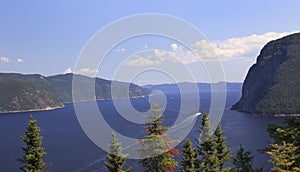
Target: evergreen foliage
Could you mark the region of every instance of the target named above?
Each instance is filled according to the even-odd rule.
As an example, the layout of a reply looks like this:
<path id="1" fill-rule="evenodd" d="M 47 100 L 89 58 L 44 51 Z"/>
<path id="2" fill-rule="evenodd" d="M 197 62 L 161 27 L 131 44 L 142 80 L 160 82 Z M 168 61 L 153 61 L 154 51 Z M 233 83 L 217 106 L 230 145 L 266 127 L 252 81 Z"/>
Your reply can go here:
<path id="1" fill-rule="evenodd" d="M 198 156 L 198 160 L 196 164 L 197 171 L 212 172 L 224 172 L 233 170 L 230 168 L 223 168 L 224 164 L 230 159 L 231 155 L 231 149 L 229 149 L 226 143 L 226 137 L 223 135 L 224 133 L 221 128 L 220 124 L 218 124 L 218 125 L 215 132 L 213 134 L 213 130 L 208 116 L 207 113 L 204 113 L 202 118 L 201 125 L 201 133 L 200 138 L 198 141 L 197 150 Z"/>
<path id="2" fill-rule="evenodd" d="M 282 145 L 275 144 L 271 144 L 271 150 L 266 153 L 269 154 L 271 158 L 269 161 L 270 162 L 274 165 L 274 168 L 271 170 L 274 171 L 288 172 L 291 171 L 300 171 L 300 168 L 294 165 L 297 158 L 299 158 L 299 154 L 294 153 L 300 148 L 291 143 L 286 143 L 284 140 Z"/>
<path id="3" fill-rule="evenodd" d="M 99 78 L 93 78 L 82 75 L 74 74 L 66 74 L 51 76 L 46 77 L 38 74 L 34 74 L 26 75 L 14 73 L 0 73 L 0 81 L 2 85 L 7 82 L 7 79 L 12 80 L 19 82 L 25 82 L 35 87 L 40 88 L 43 92 L 47 92 L 50 96 L 51 95 L 56 99 L 61 102 L 72 102 L 74 97 L 72 97 L 72 86 L 73 76 L 80 80 L 80 84 L 75 87 L 81 87 L 94 82 L 95 88 L 95 95 L 96 99 L 111 99 L 112 97 L 111 92 L 113 87 L 114 98 L 126 98 L 129 93 L 129 97 L 134 97 L 146 95 L 149 95 L 151 91 L 149 89 L 143 88 L 135 84 L 108 80 L 103 79 Z M 80 101 L 85 101 L 89 100 L 87 96 L 93 93 L 88 89 L 82 88 L 80 94 Z M 8 94 L 14 94 L 13 90 L 6 88 L 7 91 L 9 91 Z M 13 87 L 18 85 L 18 83 L 13 84 L 9 84 Z M 1 103 L 0 106 L 5 105 L 5 101 L 2 105 Z M 0 86 L 0 91 L 3 92 L 1 89 L 1 84 Z M 123 90 L 128 90 L 128 94 L 126 91 Z M 0 104 L 1 102 L 1 96 L 0 98 Z"/>
<path id="4" fill-rule="evenodd" d="M 225 133 L 222 131 L 221 126 L 219 123 L 214 134 L 215 136 L 216 148 L 219 167 L 220 172 L 223 168 L 224 163 L 228 161 L 230 159 L 231 155 L 231 149 L 229 148 L 228 147 L 226 143 L 226 137 L 222 135 Z"/>
<path id="5" fill-rule="evenodd" d="M 10 79 L 1 80 L 0 78 L 0 113 L 5 113 L 17 111 L 23 111 L 39 109 L 55 108 L 59 107 L 63 107 L 63 104 L 61 103 L 54 97 L 48 92 L 39 87 L 35 86 L 35 85 L 25 81 L 22 81 Z"/>
<path id="6" fill-rule="evenodd" d="M 235 158 L 232 159 L 233 167 L 234 172 L 262 172 L 262 169 L 253 169 L 252 166 L 253 161 L 254 157 L 250 151 L 245 151 L 241 144 L 240 147 L 240 148 L 237 153 Z"/>
<path id="7" fill-rule="evenodd" d="M 197 154 L 198 153 L 194 150 L 193 145 L 189 138 L 187 138 L 183 146 L 183 155 L 181 163 L 182 163 L 181 172 L 196 172 Z"/>
<path id="8" fill-rule="evenodd" d="M 213 135 L 212 129 L 207 113 L 204 113 L 202 118 L 201 127 L 201 133 L 199 141 L 198 139 L 197 152 L 199 156 L 199 157 L 197 165 L 199 171 L 208 172 L 215 172 L 219 170 L 219 163 L 216 148 L 216 143 L 214 138 Z"/>
<path id="9" fill-rule="evenodd" d="M 122 168 L 125 163 L 126 159 L 126 157 L 129 155 L 122 154 L 122 149 L 121 144 L 117 139 L 116 135 L 113 131 L 112 134 L 112 141 L 111 141 L 109 153 L 107 157 L 108 162 L 105 162 L 105 165 L 109 171 L 110 172 L 127 172 L 131 171 L 131 168 L 127 169 L 128 170 L 123 170 Z"/>
<path id="10" fill-rule="evenodd" d="M 174 168 L 178 166 L 178 162 L 174 160 L 174 155 L 178 155 L 179 151 L 171 146 L 178 141 L 171 140 L 165 132 L 169 128 L 162 125 L 162 121 L 165 115 L 161 114 L 161 110 L 157 104 L 153 104 L 151 109 L 152 115 L 146 116 L 149 120 L 145 125 L 145 129 L 148 133 L 145 138 L 138 141 L 142 148 L 138 150 L 142 159 L 140 162 L 146 172 L 172 172 Z"/>
<path id="11" fill-rule="evenodd" d="M 285 121 L 285 125 L 268 124 L 268 129 L 269 135 L 274 141 L 273 145 L 272 143 L 270 147 L 263 150 L 263 151 L 271 156 L 271 160 L 270 161 L 274 166 L 273 170 L 282 171 L 299 169 L 300 165 L 300 120 L 299 116 L 294 118 L 287 118 Z"/>
<path id="12" fill-rule="evenodd" d="M 18 159 L 18 160 L 24 164 L 24 165 L 20 167 L 21 170 L 25 172 L 40 172 L 44 171 L 46 167 L 46 163 L 43 161 L 43 157 L 47 154 L 42 146 L 42 141 L 43 137 L 41 136 L 40 135 L 40 129 L 36 124 L 36 119 L 35 121 L 31 115 L 29 121 L 28 126 L 25 131 L 25 136 L 21 136 L 22 139 L 26 145 L 25 147 L 22 147 L 23 153 L 23 157 Z"/>

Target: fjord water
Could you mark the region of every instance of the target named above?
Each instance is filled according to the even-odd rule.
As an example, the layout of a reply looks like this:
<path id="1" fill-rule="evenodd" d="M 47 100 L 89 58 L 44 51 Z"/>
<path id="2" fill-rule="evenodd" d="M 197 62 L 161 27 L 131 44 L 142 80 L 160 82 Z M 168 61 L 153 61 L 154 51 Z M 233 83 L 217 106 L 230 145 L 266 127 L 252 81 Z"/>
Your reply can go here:
<path id="1" fill-rule="evenodd" d="M 67 104 L 64 108 L 51 111 L 35 112 L 31 113 L 38 122 L 37 123 L 42 129 L 41 135 L 44 137 L 43 144 L 47 153 L 45 160 L 49 165 L 49 171 L 62 171 L 66 172 L 83 171 L 106 171 L 105 167 L 103 163 L 105 160 L 106 152 L 97 147 L 84 133 L 79 124 L 72 104 Z M 242 113 L 230 110 L 230 108 L 240 97 L 240 91 L 231 91 L 227 93 L 226 106 L 221 121 L 222 127 L 228 139 L 228 143 L 235 154 L 241 143 L 245 149 L 251 150 L 255 157 L 254 163 L 256 167 L 264 167 L 264 172 L 270 168 L 270 164 L 267 162 L 268 156 L 257 152 L 256 150 L 267 146 L 269 141 L 268 134 L 266 130 L 268 123 L 282 123 L 283 118 L 269 117 L 255 117 L 246 113 Z M 0 154 L 0 171 L 11 172 L 17 171 L 21 163 L 15 160 L 22 155 L 21 147 L 23 143 L 20 137 L 23 134 L 28 122 L 30 113 L 16 113 L 12 114 L 0 114 L 0 135 L 1 139 Z M 135 124 L 124 119 L 115 108 L 112 100 L 99 100 L 97 103 L 107 123 L 118 132 L 129 137 L 143 137 L 143 125 Z M 172 125 L 177 117 L 180 106 L 180 95 L 174 94 L 166 95 L 168 104 L 165 113 L 165 118 L 164 123 L 168 125 Z M 132 105 L 139 111 L 144 112 L 148 110 L 150 106 L 148 97 L 131 99 Z M 200 92 L 200 112 L 209 111 L 210 103 L 210 92 Z M 197 120 L 189 135 L 191 139 L 199 137 L 199 126 L 201 117 L 193 114 Z M 127 164 L 134 167 L 133 171 L 137 171 L 137 160 L 129 160 Z M 91 102 L 85 102 L 87 113 L 94 113 L 88 110 Z M 181 149 L 182 142 L 177 147 Z"/>

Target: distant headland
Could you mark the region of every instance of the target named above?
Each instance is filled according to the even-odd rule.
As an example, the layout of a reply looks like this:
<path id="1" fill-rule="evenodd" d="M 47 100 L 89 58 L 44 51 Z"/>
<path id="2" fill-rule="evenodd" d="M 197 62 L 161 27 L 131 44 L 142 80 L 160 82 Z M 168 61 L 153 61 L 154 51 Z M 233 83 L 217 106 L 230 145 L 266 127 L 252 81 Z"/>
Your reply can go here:
<path id="1" fill-rule="evenodd" d="M 280 39 L 269 42 L 263 48 L 257 58 L 257 62 L 249 70 L 243 86 L 241 99 L 231 108 L 238 111 L 252 113 L 260 116 L 264 115 L 285 116 L 300 116 L 300 64 L 300 33 L 294 33 L 296 34 L 289 35 Z"/>

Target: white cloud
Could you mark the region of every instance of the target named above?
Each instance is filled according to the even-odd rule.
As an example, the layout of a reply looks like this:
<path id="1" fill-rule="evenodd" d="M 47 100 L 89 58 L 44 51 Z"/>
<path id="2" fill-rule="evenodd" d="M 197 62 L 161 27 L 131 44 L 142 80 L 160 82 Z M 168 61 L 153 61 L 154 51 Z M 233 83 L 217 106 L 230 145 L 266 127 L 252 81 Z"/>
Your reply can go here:
<path id="1" fill-rule="evenodd" d="M 171 44 L 171 47 L 173 51 L 176 51 L 178 47 L 179 46 L 175 43 Z"/>
<path id="2" fill-rule="evenodd" d="M 145 46 L 144 44 L 144 48 L 148 48 L 148 47 L 147 43 Z"/>
<path id="3" fill-rule="evenodd" d="M 11 60 L 7 57 L 2 56 L 1 58 L 0 56 L 0 61 L 4 63 L 9 63 L 10 61 Z"/>
<path id="4" fill-rule="evenodd" d="M 285 32 L 279 33 L 273 32 L 269 32 L 264 34 L 259 35 L 255 34 L 248 36 L 245 37 L 231 38 L 224 41 L 216 41 L 212 42 L 212 46 L 217 56 L 221 59 L 240 58 L 242 57 L 255 58 L 266 43 L 267 44 L 269 41 L 274 40 L 283 37 L 290 34 L 295 33 L 293 32 Z"/>
<path id="5" fill-rule="evenodd" d="M 166 62 L 178 62 L 186 64 L 197 62 L 206 61 L 219 60 L 224 61 L 232 59 L 239 59 L 243 58 L 245 61 L 249 58 L 256 58 L 260 51 L 263 46 L 270 41 L 271 41 L 285 36 L 296 32 L 285 32 L 279 33 L 273 32 L 269 32 L 264 34 L 259 35 L 255 34 L 248 36 L 235 38 L 231 38 L 226 40 L 220 41 L 215 41 L 209 42 L 206 40 L 200 40 L 195 42 L 190 45 L 192 50 L 187 50 L 182 46 L 175 43 L 171 44 L 170 47 L 171 51 L 167 51 L 155 50 L 150 53 L 148 51 L 148 55 L 142 55 L 136 56 L 126 61 L 126 65 L 137 66 L 153 65 L 160 64 Z"/>
<path id="6" fill-rule="evenodd" d="M 76 72 L 79 74 L 90 75 L 94 75 L 98 73 L 100 71 L 97 69 L 86 68 L 82 68 L 78 70 L 80 71 Z"/>
<path id="7" fill-rule="evenodd" d="M 163 62 L 165 60 L 159 57 L 161 56 L 155 55 L 152 54 L 154 53 L 149 53 L 148 55 L 144 54 L 141 56 L 142 55 L 137 55 L 134 57 L 126 61 L 125 64 L 131 66 L 138 66 L 142 65 L 143 66 L 147 66 L 159 64 Z M 156 49 L 154 52 L 157 51 Z"/>
<path id="8" fill-rule="evenodd" d="M 19 58 L 17 58 L 17 62 L 19 63 L 23 63 L 25 61 L 23 59 Z"/>
<path id="9" fill-rule="evenodd" d="M 159 49 L 155 49 L 150 51 L 144 52 L 142 53 L 133 57 L 132 57 L 125 62 L 126 65 L 133 66 L 146 66 L 157 65 L 162 63 L 172 61 L 170 62 L 178 63 L 179 61 L 179 59 L 174 56 L 171 52 L 158 50 Z"/>
<path id="10" fill-rule="evenodd" d="M 160 63 L 159 61 L 155 61 L 150 59 L 150 58 L 141 57 L 137 57 L 137 55 L 135 59 L 128 60 L 124 63 L 127 65 L 132 66 L 139 66 L 141 65 L 146 66 L 158 64 Z"/>
<path id="11" fill-rule="evenodd" d="M 67 68 L 64 72 L 64 74 L 72 73 L 72 69 L 71 68 Z"/>

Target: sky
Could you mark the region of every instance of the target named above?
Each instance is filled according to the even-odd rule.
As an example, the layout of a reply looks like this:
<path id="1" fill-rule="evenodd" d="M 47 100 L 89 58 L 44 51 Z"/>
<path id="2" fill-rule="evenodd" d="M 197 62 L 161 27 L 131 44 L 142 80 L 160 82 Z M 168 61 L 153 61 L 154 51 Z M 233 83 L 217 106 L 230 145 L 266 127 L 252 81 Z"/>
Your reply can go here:
<path id="1" fill-rule="evenodd" d="M 300 30 L 299 14 L 300 1 L 294 0 L 263 1 L 259 0 L 243 1 L 234 0 L 220 1 L 215 0 L 205 1 L 194 0 L 194 1 L 158 0 L 144 1 L 139 0 L 83 1 L 76 1 L 72 0 L 60 1 L 56 0 L 48 1 L 29 0 L 25 1 L 8 0 L 0 2 L 0 72 L 12 72 L 28 74 L 37 73 L 47 76 L 73 72 L 90 76 L 95 76 L 103 78 L 137 83 L 141 85 L 152 83 L 189 82 L 216 82 L 220 81 L 237 82 L 243 82 L 248 70 L 255 62 L 261 48 L 269 41 L 282 37 Z M 188 42 L 184 42 L 157 35 L 142 35 L 137 37 L 133 36 L 114 45 L 105 58 L 99 55 L 104 49 L 101 44 L 88 47 L 94 38 L 101 34 L 102 29 L 108 28 L 114 23 L 124 20 L 129 16 L 133 17 L 146 13 L 159 14 L 171 16 L 196 28 L 201 34 Z M 99 38 L 102 43 L 109 44 L 119 33 L 128 32 L 140 26 L 147 26 L 148 20 L 129 25 L 121 26 L 114 30 L 110 30 L 110 34 L 104 39 Z M 94 51 L 90 55 L 99 58 L 91 66 L 85 66 L 81 63 L 84 53 L 89 50 Z M 166 27 L 171 32 L 191 38 L 191 33 L 179 27 Z M 218 77 L 216 73 L 221 71 L 224 76 Z M 164 23 L 157 25 L 163 27 Z M 101 57 L 105 60 L 98 61 Z"/>

